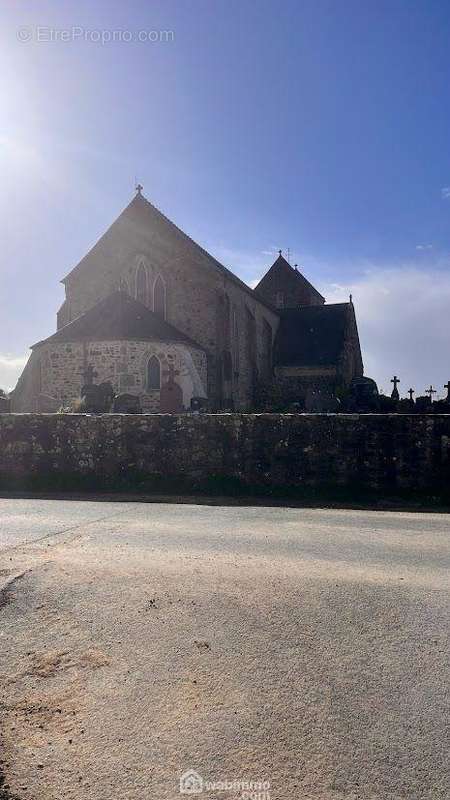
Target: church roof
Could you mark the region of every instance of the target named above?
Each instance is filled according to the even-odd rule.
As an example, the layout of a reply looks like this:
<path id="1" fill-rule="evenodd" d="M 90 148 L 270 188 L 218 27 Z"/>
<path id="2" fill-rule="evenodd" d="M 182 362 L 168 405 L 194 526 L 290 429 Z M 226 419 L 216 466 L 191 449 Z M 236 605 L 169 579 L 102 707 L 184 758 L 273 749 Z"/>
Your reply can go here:
<path id="1" fill-rule="evenodd" d="M 255 288 L 255 293 L 259 295 L 275 282 L 280 281 L 280 289 L 283 288 L 283 279 L 287 279 L 291 283 L 297 284 L 301 290 L 305 291 L 309 295 L 318 303 L 324 303 L 325 299 L 311 283 L 299 272 L 297 268 L 292 267 L 280 252 L 278 257 L 262 278 Z"/>
<path id="2" fill-rule="evenodd" d="M 275 363 L 279 365 L 303 366 L 308 367 L 316 366 L 337 365 L 344 348 L 345 341 L 348 334 L 351 317 L 354 313 L 353 306 L 350 302 L 336 304 L 304 306 L 293 309 L 285 309 L 280 312 L 280 322 L 275 341 Z"/>
<path id="3" fill-rule="evenodd" d="M 60 281 L 64 283 L 73 276 L 83 271 L 90 266 L 90 256 L 97 248 L 101 247 L 106 238 L 118 223 L 122 224 L 137 232 L 141 233 L 153 221 L 162 223 L 170 228 L 172 232 L 198 250 L 212 265 L 216 269 L 250 295 L 255 296 L 254 291 L 243 281 L 230 270 L 223 265 L 219 261 L 181 229 L 146 198 L 139 191 L 119 216 L 91 249 L 71 271 Z M 262 297 L 255 298 L 273 311 L 273 306 Z"/>
<path id="4" fill-rule="evenodd" d="M 132 298 L 124 292 L 119 290 L 114 292 L 76 319 L 63 327 L 54 334 L 32 346 L 32 349 L 48 343 L 59 343 L 81 341 L 110 341 L 130 340 L 149 341 L 156 340 L 181 342 L 200 349 L 205 349 L 138 301 Z"/>

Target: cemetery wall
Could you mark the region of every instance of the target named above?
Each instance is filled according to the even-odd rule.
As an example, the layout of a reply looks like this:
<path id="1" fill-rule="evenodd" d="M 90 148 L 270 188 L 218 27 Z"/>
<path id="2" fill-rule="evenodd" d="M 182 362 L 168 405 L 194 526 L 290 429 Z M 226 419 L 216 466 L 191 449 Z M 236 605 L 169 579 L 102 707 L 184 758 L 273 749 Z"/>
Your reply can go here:
<path id="1" fill-rule="evenodd" d="M 219 492 L 300 493 L 305 490 L 343 489 L 351 493 L 374 491 L 380 493 L 411 492 L 445 494 L 450 486 L 450 415 L 265 414 L 127 415 L 0 414 L 0 490 L 12 487 L 23 489 L 44 488 L 155 491 L 213 490 Z"/>

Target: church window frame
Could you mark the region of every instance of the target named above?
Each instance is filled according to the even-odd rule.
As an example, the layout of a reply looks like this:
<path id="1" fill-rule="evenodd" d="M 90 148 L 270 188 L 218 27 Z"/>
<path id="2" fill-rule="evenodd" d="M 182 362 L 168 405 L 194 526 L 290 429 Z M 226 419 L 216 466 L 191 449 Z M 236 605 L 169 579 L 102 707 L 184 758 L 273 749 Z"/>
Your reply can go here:
<path id="1" fill-rule="evenodd" d="M 159 272 L 154 281 L 152 293 L 152 309 L 155 314 L 159 315 L 162 319 L 166 320 L 167 314 L 167 290 L 166 283 L 162 275 Z M 163 291 L 162 295 L 163 303 L 161 309 L 157 308 L 156 297 L 157 286 L 161 286 Z"/>
<path id="2" fill-rule="evenodd" d="M 148 305 L 149 291 L 149 276 L 147 266 L 144 260 L 141 259 L 138 264 L 136 271 L 135 286 L 135 296 L 137 301 L 147 306 Z M 140 285 L 141 276 L 144 276 L 143 284 Z"/>
<path id="3" fill-rule="evenodd" d="M 146 368 L 146 385 L 147 391 L 153 392 L 161 390 L 161 376 L 162 372 L 160 359 L 154 354 L 148 358 Z M 154 366 L 155 370 L 151 373 Z"/>

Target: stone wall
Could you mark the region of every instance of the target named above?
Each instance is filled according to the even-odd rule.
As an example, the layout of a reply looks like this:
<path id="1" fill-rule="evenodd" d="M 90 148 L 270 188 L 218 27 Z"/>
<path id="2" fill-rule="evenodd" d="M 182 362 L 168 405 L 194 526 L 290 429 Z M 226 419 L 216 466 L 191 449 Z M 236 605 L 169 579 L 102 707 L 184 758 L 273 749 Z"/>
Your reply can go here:
<path id="1" fill-rule="evenodd" d="M 13 394 L 12 411 L 42 410 L 42 403 L 36 403 L 42 392 L 57 401 L 57 407 L 66 406 L 79 397 L 86 364 L 92 365 L 96 374 L 95 383 L 110 381 L 116 394 L 126 393 L 138 396 L 143 410 L 147 412 L 159 411 L 159 391 L 149 391 L 146 384 L 148 360 L 155 355 L 161 364 L 161 382 L 165 382 L 170 357 L 177 373 L 176 379 L 183 391 L 183 404 L 188 410 L 192 396 L 206 397 L 207 377 L 206 357 L 203 352 L 193 347 L 180 343 L 125 341 L 101 341 L 97 342 L 51 343 L 35 349 L 21 379 L 22 383 L 16 399 Z"/>
<path id="2" fill-rule="evenodd" d="M 0 488 L 19 487 L 126 489 L 151 492 L 167 487 L 176 492 L 207 488 L 214 484 L 224 495 L 233 486 L 244 492 L 289 493 L 312 489 L 325 490 L 340 488 L 356 496 L 359 492 L 374 491 L 382 496 L 403 492 L 450 496 L 450 416 L 366 415 L 291 415 L 262 414 L 174 415 L 20 415 L 2 414 L 0 418 Z"/>

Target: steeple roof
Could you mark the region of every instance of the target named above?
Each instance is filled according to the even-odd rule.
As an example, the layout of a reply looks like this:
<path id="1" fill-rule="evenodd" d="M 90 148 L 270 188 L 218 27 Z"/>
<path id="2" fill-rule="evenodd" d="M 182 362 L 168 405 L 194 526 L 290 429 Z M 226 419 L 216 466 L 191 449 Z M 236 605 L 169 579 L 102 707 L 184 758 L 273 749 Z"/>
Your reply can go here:
<path id="1" fill-rule="evenodd" d="M 325 303 L 325 299 L 311 283 L 299 272 L 297 268 L 292 267 L 279 250 L 279 255 L 255 288 L 255 293 L 270 302 L 270 296 L 279 291 L 292 296 L 294 306 L 311 304 L 312 305 Z"/>

